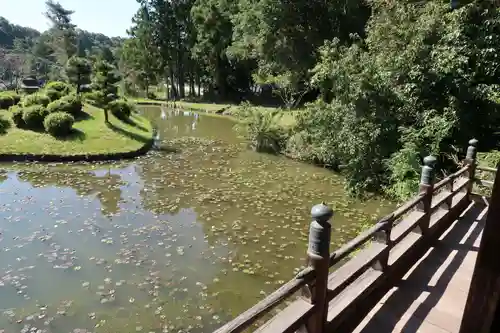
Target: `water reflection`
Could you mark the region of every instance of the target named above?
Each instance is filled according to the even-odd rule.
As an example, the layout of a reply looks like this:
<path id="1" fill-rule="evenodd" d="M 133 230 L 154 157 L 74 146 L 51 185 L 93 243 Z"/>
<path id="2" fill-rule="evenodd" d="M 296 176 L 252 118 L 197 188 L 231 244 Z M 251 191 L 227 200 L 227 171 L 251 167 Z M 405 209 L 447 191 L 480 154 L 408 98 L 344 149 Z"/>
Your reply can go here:
<path id="1" fill-rule="evenodd" d="M 390 210 L 392 205 L 378 201 L 356 202 L 348 199 L 342 191 L 342 180 L 328 171 L 277 157 L 257 154 L 245 149 L 245 144 L 233 133 L 231 120 L 165 110 L 150 108 L 143 111 L 158 127 L 158 139 L 162 146 L 175 148 L 175 152 L 154 152 L 134 162 L 94 165 L 7 165 L 0 174 L 0 326 L 7 333 L 40 329 L 55 333 L 66 333 L 78 329 L 100 332 L 207 332 L 252 305 L 292 276 L 303 263 L 311 205 L 324 200 L 334 206 L 336 211 L 332 240 L 337 246 L 359 231 L 360 225 Z"/>

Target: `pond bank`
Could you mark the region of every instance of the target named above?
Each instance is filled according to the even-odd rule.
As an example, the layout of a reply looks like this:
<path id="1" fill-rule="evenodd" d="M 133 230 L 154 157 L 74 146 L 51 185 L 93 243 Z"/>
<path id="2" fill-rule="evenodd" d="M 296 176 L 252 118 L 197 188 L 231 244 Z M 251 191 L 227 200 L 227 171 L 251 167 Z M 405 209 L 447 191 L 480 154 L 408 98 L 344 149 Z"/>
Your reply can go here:
<path id="1" fill-rule="evenodd" d="M 121 121 L 109 112 L 109 123 L 104 122 L 104 111 L 89 105 L 85 105 L 83 114 L 73 127 L 73 134 L 65 138 L 55 138 L 46 133 L 20 129 L 12 125 L 5 134 L 0 135 L 0 161 L 42 161 L 46 162 L 93 161 L 128 159 L 142 155 L 151 149 L 154 141 L 154 131 L 150 122 L 139 115 L 133 114 L 128 122 Z M 6 118 L 10 118 L 9 111 L 0 111 Z"/>
<path id="2" fill-rule="evenodd" d="M 204 113 L 211 116 L 219 116 L 230 117 L 235 120 L 237 120 L 236 114 L 240 105 L 230 104 L 199 103 L 178 101 L 177 102 L 156 100 L 131 98 L 137 105 L 148 106 L 163 106 L 169 108 L 177 108 L 184 111 L 197 112 Z M 283 127 L 290 127 L 294 125 L 296 121 L 295 117 L 297 112 L 301 112 L 301 110 L 289 111 L 283 110 L 280 122 Z M 257 109 L 264 112 L 267 111 L 276 110 L 276 108 L 259 106 L 252 106 Z"/>

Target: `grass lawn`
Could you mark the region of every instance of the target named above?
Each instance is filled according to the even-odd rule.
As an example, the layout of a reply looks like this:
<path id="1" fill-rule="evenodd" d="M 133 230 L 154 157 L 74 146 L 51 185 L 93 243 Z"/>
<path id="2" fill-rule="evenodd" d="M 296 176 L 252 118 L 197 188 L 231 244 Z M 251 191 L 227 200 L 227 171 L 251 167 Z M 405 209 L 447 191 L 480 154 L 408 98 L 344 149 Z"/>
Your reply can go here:
<path id="1" fill-rule="evenodd" d="M 16 128 L 13 124 L 6 134 L 0 134 L 0 154 L 53 154 L 62 155 L 95 154 L 113 153 L 134 151 L 140 148 L 152 138 L 152 127 L 146 119 L 138 115 L 132 115 L 130 124 L 120 121 L 109 112 L 109 125 L 104 124 L 104 111 L 89 105 L 84 105 L 84 116 L 73 125 L 74 132 L 69 138 L 57 139 L 46 133 L 42 133 Z M 6 110 L 0 110 L 1 115 L 10 120 L 10 112 Z"/>

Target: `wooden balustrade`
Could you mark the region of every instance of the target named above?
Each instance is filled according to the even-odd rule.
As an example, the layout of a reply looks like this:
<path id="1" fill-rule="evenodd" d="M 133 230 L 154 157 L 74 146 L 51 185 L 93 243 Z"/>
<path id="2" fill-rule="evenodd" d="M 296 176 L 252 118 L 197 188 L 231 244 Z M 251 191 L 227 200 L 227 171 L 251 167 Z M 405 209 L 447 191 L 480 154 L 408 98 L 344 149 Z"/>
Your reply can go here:
<path id="1" fill-rule="evenodd" d="M 432 239 L 438 237 L 461 212 L 469 202 L 476 170 L 495 172 L 494 168 L 476 167 L 476 152 L 477 140 L 470 140 L 465 165 L 456 172 L 434 184 L 434 167 L 437 159 L 430 156 L 425 158 L 422 173 L 420 191 L 417 195 L 380 220 L 370 228 L 330 254 L 329 251 L 331 228 L 329 221 L 333 214 L 332 210 L 323 204 L 313 207 L 309 237 L 308 256 L 309 267 L 298 273 L 295 278 L 288 282 L 251 308 L 217 330 L 216 333 L 237 333 L 245 330 L 288 298 L 301 289 L 305 290 L 303 295 L 257 330 L 262 333 L 296 332 L 300 327 L 308 333 L 323 333 L 328 322 L 345 313 L 344 308 L 357 307 L 353 304 L 367 295 L 384 281 L 390 281 L 392 276 L 402 276 L 409 268 L 405 255 L 417 244 L 419 251 L 425 248 Z M 330 274 L 328 268 L 343 264 Z M 355 256 L 347 260 L 355 251 L 359 251 Z M 416 261 L 419 257 L 411 259 Z"/>

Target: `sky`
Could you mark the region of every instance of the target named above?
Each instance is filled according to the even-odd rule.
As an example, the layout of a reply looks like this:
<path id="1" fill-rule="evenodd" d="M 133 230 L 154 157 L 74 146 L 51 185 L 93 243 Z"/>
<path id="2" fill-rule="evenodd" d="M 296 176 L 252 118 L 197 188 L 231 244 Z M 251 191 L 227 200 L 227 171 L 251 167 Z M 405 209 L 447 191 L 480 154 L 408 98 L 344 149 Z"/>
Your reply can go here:
<path id="1" fill-rule="evenodd" d="M 102 33 L 110 37 L 120 36 L 126 37 L 126 31 L 131 25 L 131 20 L 138 8 L 138 4 L 136 0 L 59 0 L 57 1 L 67 9 L 73 10 L 75 12 L 72 16 L 73 23 L 77 25 L 80 29 L 86 30 L 91 32 Z M 12 23 L 23 26 L 27 26 L 42 31 L 49 29 L 49 23 L 43 14 L 45 11 L 45 0 L 0 0 L 0 16 L 4 17 Z"/>

